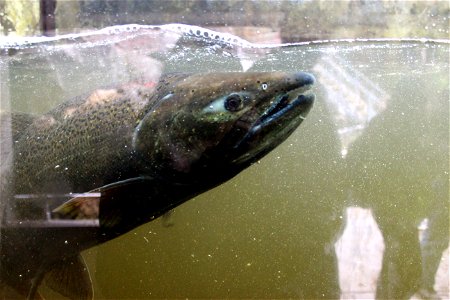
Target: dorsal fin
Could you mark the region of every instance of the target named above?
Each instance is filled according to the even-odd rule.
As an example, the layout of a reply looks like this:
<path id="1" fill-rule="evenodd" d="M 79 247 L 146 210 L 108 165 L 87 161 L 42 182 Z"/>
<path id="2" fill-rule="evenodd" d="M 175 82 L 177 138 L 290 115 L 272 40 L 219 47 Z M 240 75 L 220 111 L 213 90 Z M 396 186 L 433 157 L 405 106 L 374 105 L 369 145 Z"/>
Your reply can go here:
<path id="1" fill-rule="evenodd" d="M 76 300 L 88 300 L 93 299 L 93 291 L 91 278 L 84 261 L 81 255 L 77 255 L 70 259 L 66 259 L 63 264 L 58 265 L 46 274 L 44 280 L 47 286 L 64 296 Z"/>

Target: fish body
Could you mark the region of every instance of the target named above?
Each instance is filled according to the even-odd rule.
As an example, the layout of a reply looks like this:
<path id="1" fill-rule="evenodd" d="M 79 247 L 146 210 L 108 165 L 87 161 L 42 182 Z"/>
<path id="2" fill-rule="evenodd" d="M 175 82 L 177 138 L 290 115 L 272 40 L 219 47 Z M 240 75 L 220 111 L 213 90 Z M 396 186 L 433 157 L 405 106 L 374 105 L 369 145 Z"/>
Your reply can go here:
<path id="1" fill-rule="evenodd" d="M 12 173 L 8 178 L 12 199 L 5 208 L 4 219 L 9 221 L 2 225 L 0 279 L 19 293 L 30 298 L 38 297 L 37 288 L 43 280 L 57 292 L 74 299 L 88 299 L 92 297 L 89 274 L 78 252 L 123 234 L 158 217 L 191 198 L 230 179 L 272 150 L 283 141 L 300 125 L 312 106 L 314 98 L 308 91 L 314 82 L 313 76 L 306 73 L 261 72 L 248 73 L 169 74 L 163 76 L 157 85 L 134 85 L 98 90 L 66 102 L 32 121 L 28 117 L 25 130 L 14 130 Z M 72 220 L 80 220 L 79 226 L 61 224 L 74 224 Z M 45 227 L 38 221 L 48 219 Z"/>

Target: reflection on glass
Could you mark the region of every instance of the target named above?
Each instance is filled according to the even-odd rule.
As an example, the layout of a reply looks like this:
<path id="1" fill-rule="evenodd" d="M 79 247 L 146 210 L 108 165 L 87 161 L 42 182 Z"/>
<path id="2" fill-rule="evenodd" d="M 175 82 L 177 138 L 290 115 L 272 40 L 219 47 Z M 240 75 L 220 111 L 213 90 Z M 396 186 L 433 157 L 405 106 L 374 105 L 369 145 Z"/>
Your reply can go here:
<path id="1" fill-rule="evenodd" d="M 367 126 L 371 119 L 383 111 L 386 107 L 386 103 L 389 99 L 389 95 L 379 87 L 375 83 L 353 68 L 345 67 L 345 62 L 336 54 L 332 56 L 325 56 L 314 66 L 314 70 L 320 76 L 319 78 L 326 91 L 326 99 L 332 115 L 334 115 L 335 122 L 338 127 L 337 131 L 340 137 L 342 146 L 341 152 L 343 159 L 347 154 L 351 143 L 357 139 Z"/>

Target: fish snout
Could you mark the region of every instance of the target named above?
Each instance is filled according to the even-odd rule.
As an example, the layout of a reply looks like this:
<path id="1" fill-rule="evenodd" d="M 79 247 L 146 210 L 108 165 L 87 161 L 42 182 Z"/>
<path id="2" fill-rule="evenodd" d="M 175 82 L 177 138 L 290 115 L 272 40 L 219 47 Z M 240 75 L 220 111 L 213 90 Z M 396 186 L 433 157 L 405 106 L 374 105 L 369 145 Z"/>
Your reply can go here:
<path id="1" fill-rule="evenodd" d="M 315 82 L 315 77 L 311 74 L 304 72 L 298 72 L 293 75 L 294 82 L 300 87 L 307 85 L 313 85 Z"/>

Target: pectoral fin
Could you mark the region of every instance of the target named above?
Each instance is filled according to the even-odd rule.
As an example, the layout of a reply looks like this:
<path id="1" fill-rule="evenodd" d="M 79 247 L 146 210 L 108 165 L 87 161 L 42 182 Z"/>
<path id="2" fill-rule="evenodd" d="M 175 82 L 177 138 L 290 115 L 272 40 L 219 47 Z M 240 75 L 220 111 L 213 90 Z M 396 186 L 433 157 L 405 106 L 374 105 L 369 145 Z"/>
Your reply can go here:
<path id="1" fill-rule="evenodd" d="M 138 177 L 112 183 L 86 193 L 80 194 L 61 205 L 52 211 L 53 217 L 59 219 L 99 219 L 100 226 L 104 228 L 112 228 L 121 223 L 124 218 L 127 218 L 130 212 L 140 212 L 138 207 L 140 200 L 146 197 L 148 189 L 152 179 L 145 177 Z M 128 199 L 134 199 L 130 202 Z"/>
<path id="2" fill-rule="evenodd" d="M 163 214 L 161 218 L 162 225 L 165 227 L 170 227 L 174 225 L 173 216 L 173 214 L 174 210 L 172 209 Z"/>
<path id="3" fill-rule="evenodd" d="M 48 287 L 61 294 L 62 295 L 71 299 L 84 300 L 93 299 L 93 293 L 92 282 L 87 268 L 81 254 L 70 259 L 65 260 L 63 264 L 57 266 L 45 275 L 44 281 Z"/>
<path id="4" fill-rule="evenodd" d="M 60 219 L 98 219 L 99 215 L 99 207 L 101 199 L 101 193 L 95 190 L 90 192 L 80 194 L 71 199 L 58 207 L 52 211 L 53 218 Z"/>
<path id="5" fill-rule="evenodd" d="M 114 229 L 117 233 L 121 232 L 125 232 L 131 228 L 136 227 L 135 222 L 142 223 L 138 221 L 139 217 L 138 216 L 142 214 L 142 208 L 152 203 L 149 200 L 149 191 L 152 189 L 153 179 L 149 177 L 136 177 L 104 186 L 99 189 L 101 195 L 99 217 L 100 226 L 105 229 Z"/>

